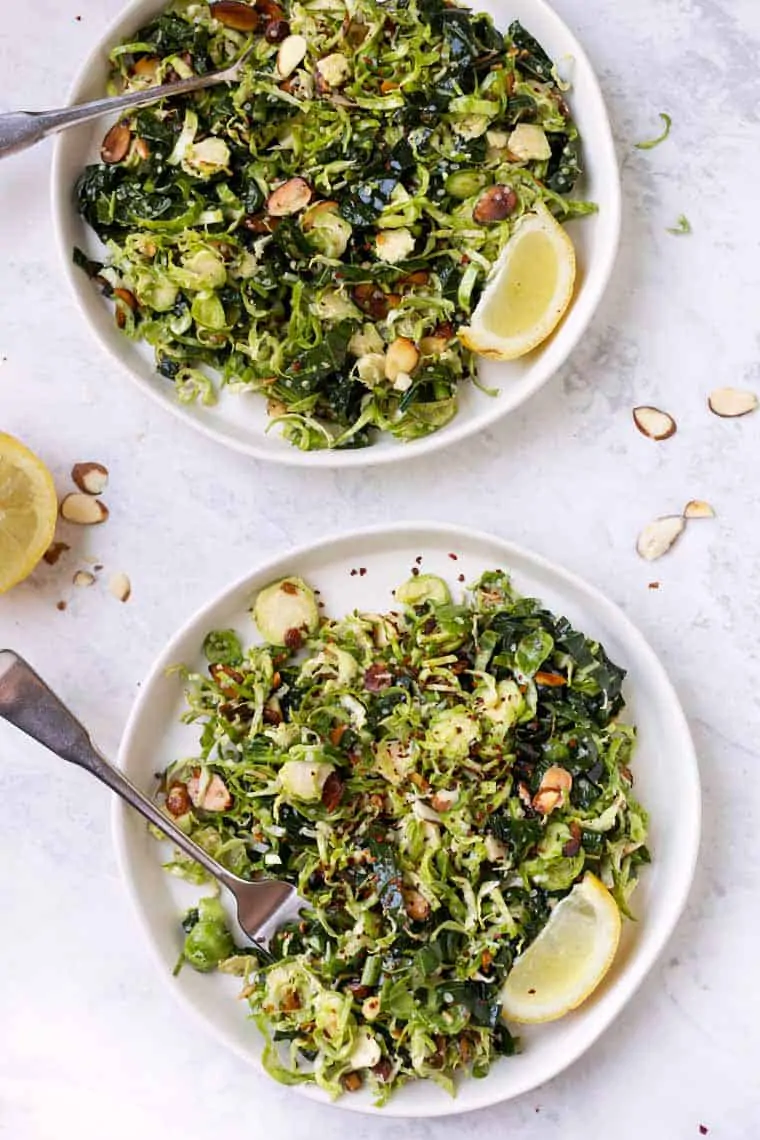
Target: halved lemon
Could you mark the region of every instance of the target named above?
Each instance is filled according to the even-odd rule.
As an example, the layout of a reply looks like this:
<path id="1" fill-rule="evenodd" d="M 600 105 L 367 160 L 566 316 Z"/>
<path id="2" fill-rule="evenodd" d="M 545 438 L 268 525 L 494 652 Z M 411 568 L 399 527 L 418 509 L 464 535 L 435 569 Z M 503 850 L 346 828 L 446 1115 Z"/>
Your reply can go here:
<path id="1" fill-rule="evenodd" d="M 0 594 L 29 575 L 51 543 L 55 529 L 58 507 L 56 492 L 52 476 L 45 464 L 21 442 L 8 434 L 0 433 Z"/>
<path id="2" fill-rule="evenodd" d="M 566 232 L 545 207 L 539 205 L 518 223 L 495 264 L 469 325 L 460 329 L 458 334 L 463 343 L 478 354 L 501 360 L 515 359 L 537 347 L 554 330 L 567 309 L 572 298 L 576 271 L 575 248 Z"/>
<path id="3" fill-rule="evenodd" d="M 536 939 L 514 963 L 501 994 L 503 1015 L 508 1020 L 520 1023 L 536 1023 L 558 1019 L 581 1004 L 596 989 L 611 965 L 619 944 L 621 921 L 618 906 L 607 888 L 592 873 L 587 873 L 568 895 L 557 904 L 548 922 Z"/>

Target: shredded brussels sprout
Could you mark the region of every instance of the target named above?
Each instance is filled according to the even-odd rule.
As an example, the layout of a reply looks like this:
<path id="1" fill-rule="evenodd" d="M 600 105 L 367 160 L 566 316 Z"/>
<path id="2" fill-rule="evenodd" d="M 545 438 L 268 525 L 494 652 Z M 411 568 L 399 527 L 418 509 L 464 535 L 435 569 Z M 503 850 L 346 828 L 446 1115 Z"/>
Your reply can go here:
<path id="1" fill-rule="evenodd" d="M 268 0 L 256 8 L 237 0 L 214 4 L 175 0 L 168 10 L 111 53 L 113 91 L 130 90 L 223 67 L 252 49 L 237 85 L 220 85 L 131 114 L 107 134 L 101 163 L 87 167 L 77 182 L 78 209 L 106 246 L 104 265 L 75 250 L 75 260 L 114 301 L 116 322 L 125 335 L 152 345 L 158 372 L 184 402 L 214 403 L 220 390 L 264 395 L 271 420 L 291 444 L 306 449 L 367 446 L 385 432 L 406 441 L 435 432 L 456 414 L 460 384 L 476 380 L 473 358 L 456 337 L 477 303 L 485 280 L 518 219 L 541 202 L 561 220 L 591 212 L 592 204 L 570 198 L 581 171 L 580 141 L 551 61 L 537 42 L 515 21 L 504 35 L 485 17 L 440 0 Z"/>
<path id="2" fill-rule="evenodd" d="M 556 904 L 589 869 L 602 879 L 625 915 L 641 864 L 648 862 L 646 814 L 632 795 L 631 759 L 636 730 L 619 722 L 624 671 L 609 660 L 602 646 L 514 590 L 506 573 L 489 571 L 458 602 L 440 588 L 408 599 L 399 610 L 325 619 L 297 653 L 272 645 L 249 646 L 240 656 L 228 630 L 205 638 L 210 675 L 187 671 L 187 721 L 200 725 L 199 753 L 176 761 L 165 771 L 163 805 L 195 840 L 228 868 L 246 877 L 268 876 L 291 881 L 308 904 L 299 920 L 279 928 L 269 945 L 274 961 L 264 963 L 252 949 L 233 950 L 215 910 L 190 911 L 185 960 L 204 972 L 215 966 L 244 977 L 244 995 L 266 1042 L 266 1070 L 284 1083 L 315 1082 L 333 1096 L 367 1083 L 379 1104 L 410 1079 L 431 1078 L 453 1093 L 458 1075 L 484 1076 L 496 1059 L 519 1046 L 501 1017 L 500 990 L 514 960 L 542 930 Z M 167 868 L 195 883 L 202 879 L 200 868 L 178 855 Z M 220 648 L 233 643 L 235 664 L 220 663 Z"/>

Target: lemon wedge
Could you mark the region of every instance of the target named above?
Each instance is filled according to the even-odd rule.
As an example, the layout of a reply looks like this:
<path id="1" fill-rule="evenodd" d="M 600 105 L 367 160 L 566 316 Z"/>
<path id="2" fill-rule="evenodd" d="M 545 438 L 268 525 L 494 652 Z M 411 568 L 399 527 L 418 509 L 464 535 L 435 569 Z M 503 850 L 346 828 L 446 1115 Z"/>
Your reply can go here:
<path id="1" fill-rule="evenodd" d="M 52 475 L 41 460 L 18 440 L 7 434 L 0 433 L 0 594 L 29 575 L 49 546 L 55 530 L 58 506 L 56 492 Z"/>
<path id="2" fill-rule="evenodd" d="M 531 945 L 515 962 L 501 993 L 502 1009 L 505 1019 L 520 1023 L 536 1023 L 558 1019 L 581 1004 L 596 988 L 609 969 L 619 944 L 621 921 L 619 909 L 607 888 L 590 872 L 558 903 L 545 927 Z"/>
<path id="3" fill-rule="evenodd" d="M 458 335 L 465 345 L 478 354 L 501 360 L 515 359 L 534 349 L 554 330 L 570 304 L 575 280 L 576 266 L 574 247 L 566 232 L 545 207 L 539 205 L 519 222 L 496 262 L 469 325 L 460 329 Z"/>

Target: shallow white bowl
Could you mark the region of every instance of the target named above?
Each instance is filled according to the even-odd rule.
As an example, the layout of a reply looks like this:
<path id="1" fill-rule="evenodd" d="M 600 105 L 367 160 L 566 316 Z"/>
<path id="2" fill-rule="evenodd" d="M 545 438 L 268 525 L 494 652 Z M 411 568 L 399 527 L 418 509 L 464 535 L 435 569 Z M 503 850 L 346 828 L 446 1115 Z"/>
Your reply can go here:
<path id="1" fill-rule="evenodd" d="M 625 685 L 628 718 L 639 727 L 633 766 L 636 793 L 650 813 L 652 859 L 633 898 L 637 923 L 626 923 L 620 950 L 604 985 L 580 1010 L 553 1024 L 524 1028 L 522 1055 L 499 1061 L 485 1080 L 464 1080 L 455 1100 L 430 1082 L 418 1082 L 401 1089 L 383 1110 L 374 1110 L 367 1092 L 343 1096 L 337 1103 L 339 1108 L 403 1116 L 437 1116 L 476 1109 L 515 1097 L 549 1080 L 581 1055 L 622 1010 L 663 948 L 684 905 L 694 870 L 700 827 L 700 796 L 697 764 L 689 731 L 675 692 L 654 653 L 621 611 L 592 587 L 559 568 L 496 537 L 440 525 L 408 524 L 387 529 L 376 528 L 306 546 L 253 571 L 197 612 L 160 655 L 144 685 L 129 720 L 120 751 L 121 767 L 138 786 L 151 790 L 157 773 L 175 758 L 197 754 L 198 729 L 178 724 L 184 701 L 181 680 L 166 668 L 181 662 L 203 669 L 201 642 L 209 629 L 237 627 L 249 643 L 255 631 L 246 612 L 256 591 L 276 578 L 295 572 L 319 589 L 328 613 L 337 616 L 357 607 L 376 611 L 389 605 L 392 589 L 407 577 L 418 556 L 423 556 L 423 570 L 444 576 L 456 591 L 459 573 L 470 582 L 487 568 L 502 567 L 510 571 L 521 593 L 538 596 L 553 612 L 565 614 L 580 630 L 602 641 L 613 660 L 629 670 Z M 198 890 L 169 876 L 160 866 L 167 853 L 150 837 L 142 820 L 117 800 L 113 820 L 120 865 L 140 919 L 169 987 L 224 1043 L 258 1066 L 262 1040 L 236 997 L 240 980 L 219 975 L 201 975 L 188 968 L 171 977 L 181 946 L 180 916 L 198 898 Z M 321 1091 L 296 1085 L 297 1093 L 325 1101 Z M 350 572 L 365 566 L 365 575 Z"/>
<path id="2" fill-rule="evenodd" d="M 610 126 L 599 84 L 582 47 L 544 0 L 474 0 L 472 7 L 490 12 L 502 30 L 517 17 L 557 61 L 561 60 L 572 75 L 573 88 L 568 97 L 584 141 L 584 160 L 587 171 L 581 193 L 599 204 L 599 214 L 569 224 L 578 257 L 578 283 L 574 303 L 557 333 L 543 346 L 521 360 L 508 363 L 482 362 L 481 375 L 486 384 L 501 390 L 497 397 L 488 396 L 470 384 L 461 387 L 459 412 L 451 423 L 430 437 L 407 443 L 384 437 L 371 447 L 357 450 L 301 452 L 279 437 L 275 428 L 268 436 L 265 403 L 261 396 L 224 394 L 216 408 L 182 405 L 175 399 L 171 383 L 156 374 L 149 347 L 129 341 L 115 327 L 111 307 L 72 262 L 71 252 L 75 244 L 97 259 L 102 247 L 75 210 L 72 188 L 84 165 L 97 160 L 105 126 L 100 122 L 64 133 L 55 142 L 52 181 L 54 219 L 66 273 L 85 318 L 107 352 L 149 396 L 196 429 L 226 445 L 259 458 L 299 466 L 338 467 L 370 466 L 428 453 L 480 430 L 525 401 L 559 369 L 579 340 L 599 304 L 613 266 L 620 233 L 620 181 Z M 109 47 L 131 35 L 165 6 L 163 0 L 133 0 L 101 39 L 85 63 L 71 91 L 70 102 L 81 102 L 103 95 Z"/>

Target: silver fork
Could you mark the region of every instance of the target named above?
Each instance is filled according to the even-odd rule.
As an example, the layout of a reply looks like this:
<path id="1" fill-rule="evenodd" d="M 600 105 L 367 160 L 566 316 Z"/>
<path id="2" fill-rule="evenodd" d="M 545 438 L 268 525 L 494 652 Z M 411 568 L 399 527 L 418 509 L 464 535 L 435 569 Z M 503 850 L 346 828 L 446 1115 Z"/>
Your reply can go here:
<path id="1" fill-rule="evenodd" d="M 296 917 L 304 904 L 292 885 L 273 879 L 251 882 L 230 872 L 181 831 L 155 804 L 132 784 L 122 772 L 109 763 L 93 744 L 85 728 L 22 657 L 11 650 L 0 650 L 0 716 L 62 758 L 90 772 L 172 840 L 176 846 L 198 862 L 235 897 L 240 928 L 271 961 L 266 945 L 274 931 L 284 922 Z"/>
<path id="2" fill-rule="evenodd" d="M 235 82 L 253 49 L 253 44 L 235 63 L 228 68 L 118 96 L 104 98 L 66 108 L 44 112 L 13 112 L 0 115 L 0 158 L 15 153 L 33 145 L 52 134 L 78 124 L 111 114 L 118 114 L 128 109 L 144 107 L 166 98 L 189 93 L 225 82 Z"/>

